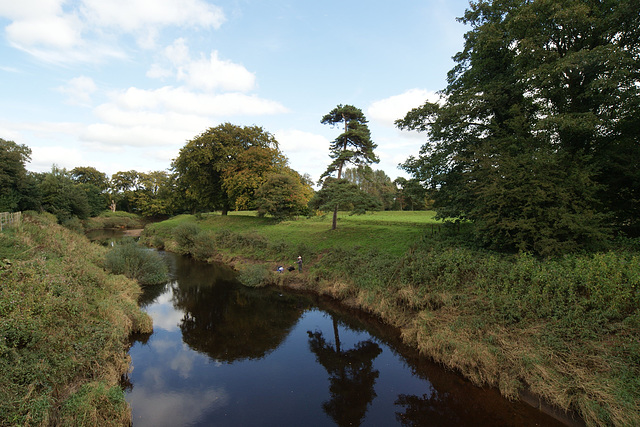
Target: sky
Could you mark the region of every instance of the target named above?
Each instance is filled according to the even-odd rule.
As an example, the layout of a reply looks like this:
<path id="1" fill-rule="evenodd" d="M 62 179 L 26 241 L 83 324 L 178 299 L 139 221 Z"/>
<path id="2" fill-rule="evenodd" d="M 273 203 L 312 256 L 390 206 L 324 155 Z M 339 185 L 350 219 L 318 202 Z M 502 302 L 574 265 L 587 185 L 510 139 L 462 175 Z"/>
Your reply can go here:
<path id="1" fill-rule="evenodd" d="M 26 169 L 36 172 L 50 171 L 53 165 L 69 170 L 81 166 L 92 166 L 110 176 L 119 171 L 146 172 L 168 170 L 184 145 L 208 129 L 227 122 L 240 126 L 259 126 L 274 135 L 292 168 L 317 180 L 330 162 L 329 145 L 341 132 L 340 128 L 321 124 L 321 118 L 339 104 L 356 106 L 365 113 L 380 162 L 371 166 L 384 171 L 392 179 L 408 175 L 397 166 L 412 155 L 417 155 L 426 138 L 423 134 L 398 130 L 393 122 L 428 100 L 437 100 L 436 92 L 446 87 L 446 74 L 454 65 L 452 57 L 463 48 L 464 33 L 470 29 L 457 21 L 468 6 L 468 0 L 353 0 L 347 1 L 265 0 L 0 0 L 0 138 L 28 146 L 33 152 Z"/>

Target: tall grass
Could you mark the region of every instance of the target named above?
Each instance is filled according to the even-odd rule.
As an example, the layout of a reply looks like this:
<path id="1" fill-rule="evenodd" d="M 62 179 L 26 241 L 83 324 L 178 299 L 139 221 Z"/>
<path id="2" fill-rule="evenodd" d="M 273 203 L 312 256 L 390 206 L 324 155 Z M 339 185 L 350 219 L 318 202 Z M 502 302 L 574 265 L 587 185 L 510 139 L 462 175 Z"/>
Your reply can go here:
<path id="1" fill-rule="evenodd" d="M 106 248 L 92 244 L 84 237 L 57 225 L 55 219 L 45 215 L 27 216 L 21 228 L 9 234 L 0 233 L 0 259 L 10 259 L 10 267 L 0 271 L 0 413 L 1 425 L 39 426 L 45 425 L 127 425 L 130 414 L 118 384 L 120 378 L 129 368 L 126 341 L 131 331 L 150 331 L 151 319 L 139 309 L 136 300 L 140 292 L 139 285 L 123 276 L 110 275 L 103 269 Z"/>

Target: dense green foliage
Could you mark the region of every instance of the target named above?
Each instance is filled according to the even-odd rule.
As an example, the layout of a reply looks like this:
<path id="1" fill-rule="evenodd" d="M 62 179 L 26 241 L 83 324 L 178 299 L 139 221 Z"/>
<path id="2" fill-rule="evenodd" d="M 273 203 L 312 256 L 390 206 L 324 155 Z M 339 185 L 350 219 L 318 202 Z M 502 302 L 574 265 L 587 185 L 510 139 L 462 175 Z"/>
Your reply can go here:
<path id="1" fill-rule="evenodd" d="M 27 172 L 25 168 L 25 163 L 30 160 L 31 150 L 24 145 L 19 145 L 12 141 L 7 141 L 0 138 L 0 212 L 15 211 L 22 209 L 24 205 L 24 199 L 26 191 L 26 186 Z"/>
<path id="2" fill-rule="evenodd" d="M 450 71 L 441 102 L 426 104 L 408 113 L 398 124 L 402 128 L 428 131 L 429 142 L 422 147 L 419 157 L 411 157 L 402 167 L 430 187 L 440 218 L 469 218 L 477 224 L 476 237 L 491 248 L 530 251 L 544 255 L 559 254 L 601 242 L 612 228 L 638 236 L 640 212 L 640 171 L 634 166 L 640 156 L 640 144 L 638 138 L 640 86 L 640 5 L 637 1 L 561 0 L 473 1 L 462 21 L 472 27 L 465 37 L 464 50 L 455 56 L 456 66 Z"/>
<path id="3" fill-rule="evenodd" d="M 550 259 L 541 259 L 526 253 L 508 255 L 475 248 L 468 244 L 473 224 L 463 224 L 461 228 L 444 226 L 433 218 L 433 212 L 394 212 L 382 211 L 360 216 L 340 215 L 341 228 L 331 231 L 326 226 L 331 218 L 319 217 L 274 223 L 248 214 L 224 217 L 219 215 L 184 216 L 148 226 L 143 237 L 148 243 L 161 235 L 166 245 L 174 229 L 186 223 L 202 232 L 209 231 L 215 242 L 217 257 L 235 263 L 247 285 L 285 284 L 329 295 L 370 311 L 400 329 L 405 341 L 441 363 L 459 371 L 477 384 L 498 387 L 506 397 L 517 398 L 521 391 L 528 390 L 564 410 L 576 412 L 589 425 L 627 426 L 640 423 L 637 404 L 640 400 L 640 290 L 640 258 L 637 241 L 622 238 L 608 250 L 586 254 L 572 254 Z M 275 266 L 294 266 L 298 254 L 305 260 L 305 273 L 275 273 Z"/>
<path id="4" fill-rule="evenodd" d="M 157 252 L 149 250 L 141 246 L 132 238 L 124 238 L 108 251 L 105 258 L 105 267 L 114 274 L 122 274 L 131 279 L 135 280 L 142 285 L 150 285 L 163 283 L 168 280 L 168 267 L 164 261 Z"/>
<path id="5" fill-rule="evenodd" d="M 398 190 L 395 183 L 388 177 L 384 171 L 380 170 L 374 170 L 368 165 L 362 165 L 355 168 L 349 168 L 345 169 L 344 178 L 348 181 L 357 185 L 359 189 L 377 199 L 381 205 L 383 210 L 395 210 L 399 208 L 399 200 L 397 200 Z"/>
<path id="6" fill-rule="evenodd" d="M 290 174 L 273 174 L 268 176 L 266 180 L 256 192 L 256 200 L 257 214 L 260 216 L 271 215 L 274 219 L 279 220 L 289 219 L 308 212 L 307 207 L 311 193 L 309 187 L 304 185 L 298 177 Z"/>
<path id="7" fill-rule="evenodd" d="M 123 276 L 114 276 L 105 272 L 103 267 L 105 248 L 90 243 L 85 237 L 58 226 L 53 217 L 25 215 L 21 227 L 6 229 L 0 234 L 0 259 L 9 260 L 0 267 L 0 394 L 0 424 L 16 426 L 75 425 L 127 425 L 130 421 L 130 412 L 119 383 L 121 376 L 128 371 L 127 340 L 132 331 L 149 332 L 152 320 L 139 309 L 136 300 L 140 292 L 139 285 Z"/>
<path id="8" fill-rule="evenodd" d="M 264 182 L 269 174 L 282 171 L 286 168 L 286 158 L 280 153 L 277 142 L 273 136 L 259 127 L 241 127 L 226 123 L 209 129 L 186 144 L 181 150 L 178 157 L 173 161 L 172 166 L 177 175 L 177 184 L 179 191 L 184 192 L 183 205 L 193 211 L 205 211 L 220 210 L 225 213 L 229 210 L 239 208 L 244 209 L 253 207 L 253 194 Z"/>

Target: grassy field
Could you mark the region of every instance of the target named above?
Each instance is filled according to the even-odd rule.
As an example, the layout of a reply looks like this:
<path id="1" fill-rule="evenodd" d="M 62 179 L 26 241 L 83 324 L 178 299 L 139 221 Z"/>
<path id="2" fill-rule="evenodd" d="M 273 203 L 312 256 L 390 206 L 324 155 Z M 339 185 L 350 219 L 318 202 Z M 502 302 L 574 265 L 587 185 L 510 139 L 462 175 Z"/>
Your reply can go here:
<path id="1" fill-rule="evenodd" d="M 129 371 L 129 357 L 127 353 L 127 339 L 132 331 L 151 331 L 151 320 L 136 304 L 141 287 L 123 276 L 110 275 L 103 269 L 106 248 L 92 244 L 84 237 L 56 224 L 55 218 L 46 215 L 27 216 L 20 227 L 7 229 L 0 233 L 0 368 L 0 426 L 117 426 L 130 425 L 130 411 L 119 383 L 121 376 Z"/>
<path id="2" fill-rule="evenodd" d="M 268 218 L 259 218 L 254 211 L 245 211 L 241 212 L 231 212 L 226 216 L 221 216 L 218 212 L 196 216 L 182 215 L 150 226 L 155 234 L 169 237 L 171 232 L 177 225 L 197 221 L 199 227 L 206 231 L 214 232 L 225 229 L 235 233 L 252 234 L 263 237 L 274 245 L 282 244 L 288 247 L 312 247 L 317 250 L 326 250 L 337 246 L 345 248 L 355 247 L 376 248 L 384 252 L 398 256 L 404 254 L 412 244 L 423 236 L 442 233 L 442 223 L 434 219 L 435 213 L 431 211 L 377 212 L 360 215 L 350 215 L 345 212 L 340 212 L 337 230 L 331 230 L 331 215 L 320 216 L 276 223 Z"/>
<path id="3" fill-rule="evenodd" d="M 465 223 L 461 229 L 446 227 L 434 220 L 432 212 L 378 212 L 361 216 L 339 215 L 338 230 L 331 230 L 331 216 L 276 223 L 251 213 L 235 213 L 225 216 L 217 214 L 187 215 L 147 226 L 142 238 L 148 244 L 191 255 L 199 259 L 218 259 L 233 264 L 241 273 L 241 281 L 254 286 L 270 285 L 300 288 L 331 296 L 346 304 L 366 310 L 400 329 L 404 340 L 443 365 L 459 371 L 477 385 L 497 387 L 504 396 L 515 399 L 525 392 L 579 417 L 590 426 L 640 426 L 640 254 L 637 241 L 621 241 L 607 252 L 571 254 L 555 259 L 541 260 L 527 254 L 498 254 L 474 248 L 465 237 L 470 225 Z M 275 265 L 294 265 L 297 255 L 303 255 L 304 273 L 276 274 Z"/>

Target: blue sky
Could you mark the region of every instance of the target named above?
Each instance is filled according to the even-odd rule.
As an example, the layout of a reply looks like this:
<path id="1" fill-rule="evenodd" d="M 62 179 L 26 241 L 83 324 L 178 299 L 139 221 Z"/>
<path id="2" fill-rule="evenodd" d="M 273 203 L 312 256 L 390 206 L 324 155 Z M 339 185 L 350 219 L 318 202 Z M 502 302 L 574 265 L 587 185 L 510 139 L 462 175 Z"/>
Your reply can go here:
<path id="1" fill-rule="evenodd" d="M 410 155 L 417 155 L 425 136 L 397 130 L 392 122 L 429 99 L 435 100 L 435 92 L 446 87 L 446 74 L 453 66 L 452 56 L 462 49 L 465 26 L 455 20 L 468 8 L 468 0 L 323 1 L 205 0 L 0 0 L 0 138 L 29 146 L 33 150 L 29 171 L 49 171 L 54 164 L 60 167 L 92 166 L 108 174 L 132 169 L 142 172 L 167 169 L 187 141 L 217 124 L 258 125 L 275 136 L 293 169 L 316 180 L 329 164 L 328 146 L 341 130 L 320 124 L 321 117 L 339 104 L 352 104 L 366 114 L 380 161 L 374 168 L 384 170 L 391 179 L 406 175 L 396 166 Z"/>

